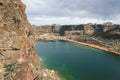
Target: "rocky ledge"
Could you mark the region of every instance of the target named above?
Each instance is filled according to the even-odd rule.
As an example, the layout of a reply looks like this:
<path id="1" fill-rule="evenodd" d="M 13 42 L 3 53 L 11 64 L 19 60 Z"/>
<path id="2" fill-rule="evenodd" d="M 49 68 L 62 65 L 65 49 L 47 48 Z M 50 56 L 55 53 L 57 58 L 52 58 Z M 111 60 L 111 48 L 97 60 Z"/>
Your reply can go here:
<path id="1" fill-rule="evenodd" d="M 61 79 L 57 76 L 56 72 L 44 69 L 43 70 L 40 66 L 40 59 L 35 50 L 35 46 L 36 46 L 33 33 L 32 28 L 26 17 L 25 10 L 26 6 L 20 1 L 22 0 L 0 0 L 0 80 L 59 80 Z"/>

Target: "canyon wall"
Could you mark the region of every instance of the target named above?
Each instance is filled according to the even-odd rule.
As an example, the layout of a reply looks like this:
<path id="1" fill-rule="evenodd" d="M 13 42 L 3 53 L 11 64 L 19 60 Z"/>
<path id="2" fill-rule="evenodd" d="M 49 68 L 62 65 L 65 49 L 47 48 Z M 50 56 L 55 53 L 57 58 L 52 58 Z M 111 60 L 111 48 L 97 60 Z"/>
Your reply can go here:
<path id="1" fill-rule="evenodd" d="M 119 52 L 120 54 L 120 25 L 111 23 L 112 22 L 106 22 L 108 23 L 100 24 L 90 24 L 92 23 L 87 24 L 73 25 L 56 25 L 46 26 L 46 29 L 44 29 L 44 26 L 39 26 L 34 27 L 33 26 L 35 35 L 41 35 L 38 30 L 40 30 L 44 31 L 49 30 L 50 32 L 51 33 L 55 35 L 56 36 L 60 36 L 71 39 L 82 42 L 86 43 L 93 44 L 103 47 L 105 47 L 109 49 L 114 51 L 114 50 Z M 37 27 L 37 29 L 35 28 Z M 47 33 L 49 33 L 48 31 Z"/>
<path id="2" fill-rule="evenodd" d="M 22 0 L 0 0 L 0 80 L 59 80 L 58 78 L 53 75 L 56 75 L 55 72 L 53 73 L 50 71 L 45 69 L 45 70 L 40 67 L 40 59 L 37 54 L 35 50 L 35 46 L 36 46 L 33 33 L 32 28 L 30 24 L 27 19 L 25 12 L 25 10 L 26 6 L 20 1 Z M 49 76 L 52 75 L 54 76 Z"/>
<path id="3" fill-rule="evenodd" d="M 66 36 L 71 35 L 71 36 L 76 35 L 88 35 L 101 37 L 105 38 L 114 39 L 120 39 L 120 25 L 111 23 L 109 22 L 102 24 L 90 24 L 92 23 L 87 24 L 75 25 L 50 25 L 44 26 L 46 25 L 42 26 L 35 26 L 35 24 L 33 28 L 35 33 L 36 34 L 40 34 L 40 32 L 43 32 L 43 34 L 46 33 L 52 33 L 57 34 L 61 36 L 65 36 L 66 34 Z"/>

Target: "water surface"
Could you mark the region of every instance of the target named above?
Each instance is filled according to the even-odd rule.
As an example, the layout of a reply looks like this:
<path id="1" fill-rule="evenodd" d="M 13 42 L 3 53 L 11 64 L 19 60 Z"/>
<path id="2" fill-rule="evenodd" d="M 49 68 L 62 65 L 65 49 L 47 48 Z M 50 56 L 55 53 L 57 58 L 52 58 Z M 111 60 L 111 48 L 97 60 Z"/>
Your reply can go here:
<path id="1" fill-rule="evenodd" d="M 67 42 L 63 41 L 50 42 L 46 42 L 38 41 L 37 44 L 37 48 L 36 46 L 37 51 L 42 59 L 42 63 L 41 65 L 50 69 L 53 69 L 59 72 L 60 76 L 61 76 L 66 80 L 120 80 L 120 56 L 115 55 L 107 52 L 92 48 L 84 46 L 82 46 Z"/>

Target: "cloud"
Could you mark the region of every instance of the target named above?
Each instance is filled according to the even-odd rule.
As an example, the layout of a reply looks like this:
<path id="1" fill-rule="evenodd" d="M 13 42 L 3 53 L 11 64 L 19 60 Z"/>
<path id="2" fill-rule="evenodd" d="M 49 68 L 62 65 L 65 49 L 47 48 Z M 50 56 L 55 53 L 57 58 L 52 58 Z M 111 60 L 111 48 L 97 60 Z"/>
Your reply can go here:
<path id="1" fill-rule="evenodd" d="M 22 0 L 27 6 L 27 8 L 26 12 L 28 16 L 29 19 L 31 19 L 30 21 L 34 20 L 35 18 L 39 18 L 40 20 L 40 18 L 45 20 L 45 18 L 48 22 L 47 18 L 52 18 L 56 20 L 55 18 L 61 19 L 61 18 L 74 19 L 78 18 L 82 20 L 85 19 L 95 19 L 97 21 L 101 20 L 105 21 L 109 21 L 113 20 L 117 21 L 115 19 L 119 17 L 120 12 L 120 8 L 119 6 L 120 0 Z M 50 19 L 49 21 L 51 21 Z"/>

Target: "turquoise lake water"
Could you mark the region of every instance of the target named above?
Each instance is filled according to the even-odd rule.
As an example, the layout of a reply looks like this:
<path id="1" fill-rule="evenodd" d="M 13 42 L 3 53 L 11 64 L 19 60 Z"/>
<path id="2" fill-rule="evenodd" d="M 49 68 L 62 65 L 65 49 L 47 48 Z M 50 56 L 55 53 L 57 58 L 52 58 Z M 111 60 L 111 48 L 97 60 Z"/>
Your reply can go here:
<path id="1" fill-rule="evenodd" d="M 38 41 L 37 44 L 36 49 L 38 53 L 42 59 L 42 64 L 40 64 L 44 67 L 58 71 L 59 75 L 65 79 L 66 80 L 120 80 L 120 56 L 116 55 L 106 52 L 92 48 L 84 46 L 82 46 L 75 44 L 63 41 L 50 42 L 46 42 Z"/>

